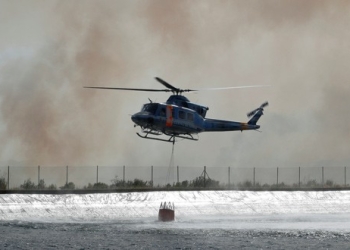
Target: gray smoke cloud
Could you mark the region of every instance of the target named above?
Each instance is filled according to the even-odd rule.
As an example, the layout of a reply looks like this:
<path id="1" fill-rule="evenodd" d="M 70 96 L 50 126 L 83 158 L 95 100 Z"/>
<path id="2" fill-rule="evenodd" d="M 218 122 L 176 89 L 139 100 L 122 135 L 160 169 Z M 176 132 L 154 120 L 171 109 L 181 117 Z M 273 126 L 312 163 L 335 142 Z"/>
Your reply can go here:
<path id="1" fill-rule="evenodd" d="M 153 88 L 162 87 L 152 78 L 158 76 L 181 88 L 198 88 L 266 84 L 272 84 L 270 88 L 249 89 L 219 92 L 203 92 L 187 96 L 194 102 L 209 106 L 208 117 L 230 120 L 247 121 L 245 114 L 267 100 L 271 102 L 260 122 L 263 133 L 249 132 L 236 132 L 200 134 L 199 142 L 181 141 L 175 146 L 175 165 L 187 166 L 281 167 L 294 166 L 346 166 L 349 161 L 350 117 L 347 110 L 350 105 L 349 92 L 350 34 L 347 27 L 350 17 L 350 7 L 348 1 L 132 1 L 25 1 L 0 2 L 0 32 L 2 36 L 0 43 L 0 155 L 2 164 L 14 163 L 34 165 L 145 165 L 168 166 L 171 155 L 171 145 L 137 138 L 129 115 L 136 112 L 150 99 L 161 102 L 167 101 L 167 94 L 108 91 L 84 89 L 83 86 L 103 86 Z"/>

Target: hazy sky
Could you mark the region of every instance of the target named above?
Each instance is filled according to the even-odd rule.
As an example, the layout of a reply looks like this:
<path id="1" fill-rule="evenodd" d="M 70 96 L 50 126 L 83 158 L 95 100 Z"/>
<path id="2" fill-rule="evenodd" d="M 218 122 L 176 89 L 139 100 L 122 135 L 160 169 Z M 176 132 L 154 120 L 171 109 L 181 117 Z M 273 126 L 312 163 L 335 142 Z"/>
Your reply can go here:
<path id="1" fill-rule="evenodd" d="M 23 165 L 98 165 L 169 166 L 172 144 L 140 139 L 135 133 L 140 129 L 134 127 L 129 115 L 137 112 L 149 99 L 160 102 L 166 101 L 168 93 L 125 92 L 84 89 L 83 86 L 101 86 L 147 88 L 164 88 L 153 78 L 157 76 L 180 88 L 197 88 L 271 84 L 270 88 L 248 89 L 208 92 L 186 95 L 191 101 L 210 107 L 207 117 L 246 122 L 246 114 L 267 100 L 270 104 L 260 122 L 262 134 L 254 131 L 238 132 L 204 133 L 199 135 L 199 141 L 180 141 L 175 146 L 175 165 L 186 166 L 280 167 L 305 166 L 350 166 L 350 5 L 350 1 L 295 0 L 287 1 L 163 1 L 85 1 L 0 1 L 0 163 Z"/>

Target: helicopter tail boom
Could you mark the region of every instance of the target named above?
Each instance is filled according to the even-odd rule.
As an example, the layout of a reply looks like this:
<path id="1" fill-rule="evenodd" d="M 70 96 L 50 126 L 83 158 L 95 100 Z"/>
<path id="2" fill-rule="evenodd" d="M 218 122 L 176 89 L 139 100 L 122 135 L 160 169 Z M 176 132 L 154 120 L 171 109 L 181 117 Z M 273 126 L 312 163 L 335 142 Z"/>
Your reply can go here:
<path id="1" fill-rule="evenodd" d="M 215 119 L 205 119 L 204 124 L 204 132 L 215 132 L 234 131 L 253 130 L 259 129 L 261 127 L 258 125 L 245 123 L 232 121 L 219 120 Z"/>

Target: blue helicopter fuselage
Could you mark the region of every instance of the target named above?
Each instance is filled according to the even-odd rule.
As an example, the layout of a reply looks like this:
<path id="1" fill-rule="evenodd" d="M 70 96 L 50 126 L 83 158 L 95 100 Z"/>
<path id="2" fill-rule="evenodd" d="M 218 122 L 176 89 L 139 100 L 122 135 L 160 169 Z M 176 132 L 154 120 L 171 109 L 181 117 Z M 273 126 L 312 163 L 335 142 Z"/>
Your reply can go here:
<path id="1" fill-rule="evenodd" d="M 143 105 L 141 111 L 131 116 L 131 118 L 134 123 L 142 128 L 163 133 L 167 135 L 196 134 L 203 132 L 212 132 L 246 130 L 255 130 L 261 127 L 253 122 L 244 123 L 240 122 L 212 119 L 205 118 L 208 108 L 200 105 L 189 102 L 187 98 L 183 96 L 173 95 L 168 100 L 166 103 L 150 103 Z M 261 113 L 256 120 L 263 114 Z"/>

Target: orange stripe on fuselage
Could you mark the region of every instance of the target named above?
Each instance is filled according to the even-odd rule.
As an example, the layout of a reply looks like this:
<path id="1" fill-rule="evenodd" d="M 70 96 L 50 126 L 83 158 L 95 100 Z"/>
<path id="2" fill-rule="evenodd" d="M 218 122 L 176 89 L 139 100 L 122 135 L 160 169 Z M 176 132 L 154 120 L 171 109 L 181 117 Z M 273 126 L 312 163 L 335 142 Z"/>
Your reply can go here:
<path id="1" fill-rule="evenodd" d="M 248 126 L 248 124 L 246 123 L 241 123 L 241 130 L 246 130 Z"/>
<path id="2" fill-rule="evenodd" d="M 171 127 L 173 124 L 173 107 L 171 105 L 167 105 L 166 108 L 166 127 Z"/>

